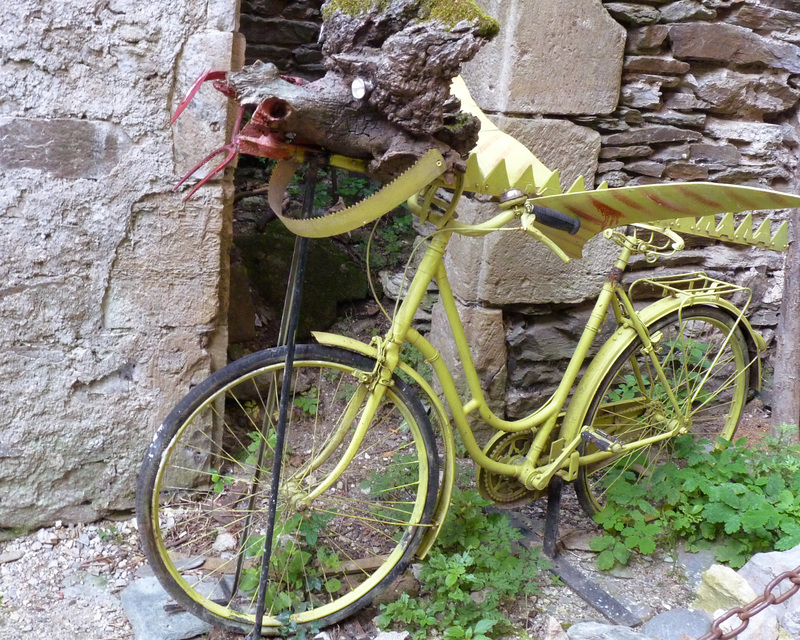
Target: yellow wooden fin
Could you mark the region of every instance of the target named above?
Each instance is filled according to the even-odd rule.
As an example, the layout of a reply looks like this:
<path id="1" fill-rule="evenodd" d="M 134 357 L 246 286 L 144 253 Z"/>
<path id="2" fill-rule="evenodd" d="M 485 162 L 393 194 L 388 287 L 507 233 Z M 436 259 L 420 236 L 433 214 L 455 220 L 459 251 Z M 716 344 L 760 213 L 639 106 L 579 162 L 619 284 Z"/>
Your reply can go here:
<path id="1" fill-rule="evenodd" d="M 565 193 L 581 192 L 586 191 L 584 178 L 581 174 L 569 188 Z"/>
<path id="2" fill-rule="evenodd" d="M 522 188 L 517 186 L 522 180 L 531 187 L 526 192 L 533 195 L 537 186 L 546 184 L 553 173 L 522 143 L 499 129 L 482 111 L 475 102 L 461 76 L 454 79 L 451 85 L 451 93 L 460 100 L 463 111 L 477 117 L 481 124 L 478 142 L 468 158 L 464 190 L 498 196 L 513 187 Z M 501 162 L 505 163 L 503 172 L 497 170 Z"/>
<path id="3" fill-rule="evenodd" d="M 762 245 L 767 244 L 771 241 L 771 225 L 769 219 L 765 219 L 759 227 L 753 236 L 753 243 Z"/>
<path id="4" fill-rule="evenodd" d="M 672 183 L 559 194 L 535 198 L 535 203 L 581 219 L 581 230 L 574 236 L 542 226 L 536 226 L 572 258 L 581 257 L 584 242 L 605 229 L 633 223 L 655 223 L 669 220 L 676 230 L 703 236 L 737 240 L 733 228 L 733 219 L 717 224 L 715 214 L 800 207 L 800 197 L 780 192 L 750 187 L 697 182 L 693 183 Z M 761 226 L 749 244 L 779 249 L 780 238 L 771 238 L 768 224 Z"/>
<path id="5" fill-rule="evenodd" d="M 544 196 L 561 194 L 560 178 L 558 170 L 552 172 L 552 173 L 548 179 L 540 189 L 537 195 Z"/>

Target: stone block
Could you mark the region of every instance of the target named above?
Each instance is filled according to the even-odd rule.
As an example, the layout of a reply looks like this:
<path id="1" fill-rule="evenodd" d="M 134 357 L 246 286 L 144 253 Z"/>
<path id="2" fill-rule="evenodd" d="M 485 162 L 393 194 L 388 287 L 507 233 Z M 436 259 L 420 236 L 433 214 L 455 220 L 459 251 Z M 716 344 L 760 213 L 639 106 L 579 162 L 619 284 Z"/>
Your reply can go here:
<path id="1" fill-rule="evenodd" d="M 715 145 L 703 143 L 689 145 L 691 161 L 706 164 L 720 164 L 730 166 L 735 166 L 740 163 L 741 155 L 736 147 L 730 144 Z"/>
<path id="2" fill-rule="evenodd" d="M 656 24 L 660 19 L 661 15 L 658 9 L 642 4 L 615 2 L 611 2 L 604 5 L 611 15 L 617 20 L 625 24 L 634 26 Z"/>
<path id="3" fill-rule="evenodd" d="M 241 0 L 208 0 L 207 13 L 207 28 L 221 31 L 234 32 L 239 30 L 239 17 Z"/>
<path id="4" fill-rule="evenodd" d="M 457 301 L 456 304 L 484 394 L 491 409 L 502 417 L 504 413 L 504 400 L 507 377 L 505 333 L 502 310 L 476 306 L 467 306 Z M 447 318 L 443 304 L 439 300 L 433 307 L 430 337 L 430 341 L 440 352 L 445 362 L 453 375 L 454 382 L 461 396 L 466 399 L 471 397 L 465 375 L 459 361 L 458 352 L 447 322 Z"/>
<path id="5" fill-rule="evenodd" d="M 651 125 L 605 136 L 602 144 L 613 146 L 649 144 L 684 141 L 695 141 L 701 139 L 702 135 L 698 132 L 667 125 Z"/>
<path id="6" fill-rule="evenodd" d="M 688 72 L 690 68 L 689 63 L 671 58 L 667 57 L 651 56 L 629 56 L 625 58 L 624 71 L 629 72 L 665 74 L 682 74 Z"/>
<path id="7" fill-rule="evenodd" d="M 755 30 L 768 31 L 796 30 L 800 21 L 797 10 L 800 10 L 800 5 L 796 6 L 797 11 L 790 11 L 764 6 L 756 6 L 747 4 L 732 13 L 728 21 L 733 24 Z"/>
<path id="8" fill-rule="evenodd" d="M 620 147 L 605 146 L 601 149 L 599 157 L 603 159 L 632 158 L 639 157 L 649 157 L 653 152 L 653 148 L 645 145 L 634 145 L 630 146 Z"/>
<path id="9" fill-rule="evenodd" d="M 710 612 L 714 612 L 721 609 L 725 610 L 746 604 L 755 599 L 756 594 L 745 578 L 729 567 L 720 565 L 713 565 L 702 574 L 702 581 L 696 592 L 696 599 L 692 606 Z"/>
<path id="10" fill-rule="evenodd" d="M 712 20 L 717 17 L 717 12 L 712 8 L 707 7 L 696 0 L 679 0 L 660 8 L 662 22 L 678 22 L 692 20 Z"/>
<path id="11" fill-rule="evenodd" d="M 578 114 L 611 113 L 617 103 L 626 30 L 611 18 L 599 0 L 479 0 L 480 7 L 500 21 L 502 31 L 491 43 L 479 52 L 474 60 L 465 66 L 463 74 L 477 103 L 487 111 L 533 114 Z"/>
<path id="12" fill-rule="evenodd" d="M 183 611 L 173 614 L 168 613 L 163 609 L 170 599 L 155 577 L 139 579 L 131 584 L 121 593 L 121 601 L 135 634 L 136 640 L 182 640 L 196 637 L 211 630 L 211 625 L 197 618 L 189 612 Z"/>
<path id="13" fill-rule="evenodd" d="M 44 120 L 21 118 L 1 118 L 0 123 L 0 138 L 3 142 L 3 151 L 0 155 L 0 170 L 6 172 L 24 169 L 30 169 L 42 172 L 54 178 L 99 180 L 109 175 L 128 151 L 131 142 L 122 127 L 108 122 L 70 118 L 59 118 Z"/>
<path id="14" fill-rule="evenodd" d="M 665 167 L 663 163 L 645 160 L 626 163 L 625 167 L 626 171 L 646 176 L 659 178 L 663 175 Z"/>
<path id="15" fill-rule="evenodd" d="M 703 127 L 707 116 L 701 113 L 691 114 L 668 110 L 663 110 L 656 113 L 648 113 L 643 116 L 643 120 L 648 123 L 661 124 L 680 127 Z"/>
<path id="16" fill-rule="evenodd" d="M 671 25 L 669 37 L 671 42 L 673 55 L 680 59 L 708 61 L 726 64 L 763 64 L 773 68 L 784 69 L 793 73 L 800 73 L 800 48 L 792 44 L 777 42 L 761 36 L 746 28 L 722 23 L 688 23 Z"/>
<path id="17" fill-rule="evenodd" d="M 773 114 L 785 111 L 793 107 L 800 98 L 800 92 L 788 86 L 788 72 L 762 72 L 757 74 L 741 73 L 728 69 L 720 69 L 696 75 L 695 95 L 709 104 L 708 110 L 714 113 L 738 116 L 743 119 L 752 119 L 759 118 L 765 114 Z"/>
<path id="18" fill-rule="evenodd" d="M 651 636 L 640 633 L 628 627 L 621 626 L 596 622 L 580 622 L 572 625 L 567 631 L 568 640 L 612 640 L 653 640 Z"/>
<path id="19" fill-rule="evenodd" d="M 677 181 L 687 181 L 704 180 L 708 179 L 709 173 L 708 168 L 703 166 L 685 162 L 674 162 L 667 166 L 664 171 L 664 177 Z"/>
<path id="20" fill-rule="evenodd" d="M 220 260 L 223 217 L 210 221 L 199 213 L 209 205 L 222 209 L 222 188 L 217 185 L 204 190 L 205 201 L 195 200 L 178 209 L 167 211 L 147 201 L 134 205 L 132 222 L 126 236 L 118 245 L 113 266 L 110 272 L 103 305 L 105 327 L 112 329 L 140 327 L 169 327 L 212 324 L 220 311 Z M 191 264 L 187 264 L 186 255 L 194 256 Z"/>
<path id="21" fill-rule="evenodd" d="M 739 571 L 738 575 L 747 582 L 757 594 L 761 594 L 769 583 L 782 573 L 795 570 L 800 564 L 800 545 L 789 550 L 755 554 Z M 794 597 L 781 604 L 770 607 L 771 612 L 780 617 L 793 613 L 800 612 L 800 601 Z M 792 585 L 789 580 L 785 580 L 781 586 L 774 592 L 776 596 L 788 590 Z"/>
<path id="22" fill-rule="evenodd" d="M 92 521 L 114 511 L 132 509 L 136 474 L 150 437 L 171 407 L 224 358 L 227 239 L 229 223 L 218 183 L 186 209 L 170 191 L 175 179 L 168 102 L 176 101 L 201 71 L 230 65 L 236 40 L 230 33 L 191 39 L 208 27 L 208 3 L 110 1 L 98 14 L 79 4 L 33 0 L 24 11 L 2 11 L 4 41 L 12 44 L 13 56 L 4 58 L 2 139 L 0 217 L 8 223 L 0 237 L 0 351 L 0 396 L 16 399 L 0 408 L 0 528 L 30 528 L 54 522 Z M 221 117 L 208 106 L 212 127 L 197 118 L 180 142 L 193 163 L 225 138 L 225 99 Z M 176 82 L 175 69 L 183 64 L 186 79 Z M 202 95 L 217 93 L 207 86 Z"/>
<path id="23" fill-rule="evenodd" d="M 597 161 L 601 146 L 600 135 L 591 129 L 578 126 L 566 120 L 546 119 L 537 120 L 497 116 L 491 116 L 494 123 L 502 130 L 515 137 L 533 152 L 539 160 L 552 170 L 558 170 L 562 186 L 566 190 L 579 176 L 583 175 L 587 184 L 591 184 L 597 165 Z"/>
<path id="24" fill-rule="evenodd" d="M 696 638 L 708 632 L 711 627 L 711 621 L 707 613 L 701 611 L 678 608 L 661 612 L 646 622 L 640 629 L 643 634 L 662 640 L 680 640 L 684 637 Z"/>
<path id="25" fill-rule="evenodd" d="M 706 123 L 705 134 L 724 141 L 730 140 L 748 143 L 743 145 L 736 145 L 740 152 L 746 155 L 777 157 L 776 153 L 782 148 L 785 137 L 784 129 L 780 125 L 758 122 L 733 121 L 714 118 L 708 118 Z"/>
<path id="26" fill-rule="evenodd" d="M 626 48 L 626 52 L 636 54 L 653 53 L 659 51 L 662 45 L 668 36 L 669 30 L 666 25 L 650 25 L 642 27 L 629 29 L 627 33 Z"/>

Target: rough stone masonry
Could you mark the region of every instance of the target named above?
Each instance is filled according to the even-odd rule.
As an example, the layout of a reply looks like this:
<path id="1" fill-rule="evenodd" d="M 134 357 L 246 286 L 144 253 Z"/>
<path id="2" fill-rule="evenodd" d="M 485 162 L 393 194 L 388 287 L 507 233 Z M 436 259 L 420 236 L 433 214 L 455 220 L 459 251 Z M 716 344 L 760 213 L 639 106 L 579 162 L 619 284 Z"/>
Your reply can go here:
<path id="1" fill-rule="evenodd" d="M 227 127 L 226 99 L 206 93 L 176 129 L 169 126 L 170 111 L 194 78 L 207 68 L 229 69 L 236 61 L 236 0 L 170 1 L 88 0 L 84 2 L 19 0 L 0 5 L 0 222 L 0 530 L 27 529 L 56 520 L 83 521 L 132 506 L 136 470 L 152 434 L 170 406 L 224 358 L 228 245 L 229 241 L 228 186 L 218 181 L 185 206 L 170 190 L 178 173 L 224 141 Z"/>

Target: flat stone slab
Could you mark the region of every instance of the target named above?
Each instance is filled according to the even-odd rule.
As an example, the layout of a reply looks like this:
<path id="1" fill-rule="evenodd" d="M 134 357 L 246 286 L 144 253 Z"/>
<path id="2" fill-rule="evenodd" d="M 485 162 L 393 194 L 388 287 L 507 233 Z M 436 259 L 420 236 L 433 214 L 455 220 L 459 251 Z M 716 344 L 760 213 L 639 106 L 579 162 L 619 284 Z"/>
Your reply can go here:
<path id="1" fill-rule="evenodd" d="M 699 637 L 709 631 L 711 627 L 711 621 L 705 612 L 698 610 L 691 610 L 683 608 L 679 608 L 660 613 L 645 623 L 639 630 L 643 634 L 665 640 L 680 640 L 685 635 L 691 638 Z"/>
<path id="2" fill-rule="evenodd" d="M 133 628 L 136 640 L 185 640 L 207 632 L 211 629 L 210 625 L 187 612 L 167 613 L 164 608 L 170 598 L 154 576 L 137 580 L 121 592 L 122 605 Z"/>

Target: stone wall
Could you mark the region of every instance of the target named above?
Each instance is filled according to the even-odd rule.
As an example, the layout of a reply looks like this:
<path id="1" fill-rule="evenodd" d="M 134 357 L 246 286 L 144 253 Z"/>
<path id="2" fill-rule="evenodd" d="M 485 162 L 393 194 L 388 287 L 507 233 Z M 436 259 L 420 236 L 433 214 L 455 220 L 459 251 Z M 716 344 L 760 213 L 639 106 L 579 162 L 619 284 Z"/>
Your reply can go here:
<path id="1" fill-rule="evenodd" d="M 597 170 L 602 134 L 587 125 L 567 118 L 576 114 L 609 115 L 617 106 L 624 53 L 625 29 L 606 12 L 599 0 L 516 0 L 509 2 L 483 0 L 481 6 L 501 21 L 501 34 L 466 67 L 463 75 L 478 104 L 505 130 L 524 142 L 549 168 L 558 168 L 564 189 L 582 174 L 591 185 Z M 453 289 L 459 300 L 469 342 L 483 347 L 474 357 L 494 410 L 514 415 L 529 408 L 531 395 L 539 396 L 558 377 L 559 355 L 533 348 L 530 341 L 521 342 L 516 315 L 508 310 L 522 305 L 537 316 L 557 305 L 581 303 L 595 294 L 601 286 L 614 252 L 605 242 L 593 240 L 587 245 L 584 258 L 566 266 L 554 255 L 525 236 L 495 234 L 482 238 L 453 238 L 446 262 Z M 443 349 L 446 360 L 454 361 L 453 344 L 447 339 L 442 308 L 434 308 L 432 341 Z M 494 204 L 462 200 L 461 219 L 468 220 L 487 219 L 497 210 Z M 492 339 L 480 336 L 490 317 L 495 326 L 507 329 L 491 333 Z M 561 331 L 559 314 L 549 325 Z M 456 375 L 457 385 L 465 386 L 462 376 Z M 546 360 L 545 370 L 537 365 Z M 537 331 L 545 325 L 536 322 Z"/>
<path id="2" fill-rule="evenodd" d="M 236 36 L 236 0 L 138 2 L 131 0 L 75 2 L 28 0 L 0 7 L 0 61 L 0 128 L 2 132 L 0 216 L 4 222 L 0 242 L 0 471 L 0 529 L 26 529 L 57 520 L 84 521 L 133 506 L 134 478 L 148 443 L 162 418 L 186 391 L 224 361 L 230 186 L 218 181 L 185 205 L 171 190 L 179 174 L 224 140 L 228 126 L 225 99 L 206 90 L 174 129 L 169 126 L 170 113 L 195 77 L 208 68 L 232 68 L 242 47 Z"/>
<path id="3" fill-rule="evenodd" d="M 246 36 L 247 45 L 245 57 L 248 64 L 258 60 L 275 63 L 282 72 L 294 74 L 309 78 L 319 77 L 323 74 L 321 47 L 318 42 L 321 22 L 321 7 L 324 0 L 242 0 L 241 11 L 241 31 Z"/>
<path id="4" fill-rule="evenodd" d="M 524 140 L 549 167 L 561 169 L 562 186 L 567 188 L 577 173 L 612 186 L 695 179 L 798 191 L 796 106 L 798 102 L 800 3 L 788 1 L 702 0 L 619 2 L 527 2 L 491 3 L 483 4 L 500 18 L 505 32 L 489 53 L 466 72 L 480 105 L 498 112 L 497 123 Z M 491 237 L 455 241 L 449 265 L 456 293 L 463 302 L 468 332 L 472 324 L 469 316 L 492 314 L 506 325 L 505 343 L 498 338 L 487 353 L 478 355 L 479 362 L 507 362 L 507 370 L 481 371 L 495 408 L 517 417 L 530 411 L 552 391 L 586 321 L 592 295 L 599 289 L 616 248 L 599 238 L 586 246 L 585 258 L 565 268 L 543 248 L 521 238 L 517 242 Z M 768 251 L 689 239 L 689 249 L 653 269 L 640 260 L 633 262 L 627 281 L 648 273 L 703 269 L 715 276 L 753 287 L 755 297 L 749 312 L 754 323 L 773 347 L 783 286 L 783 255 Z M 624 63 L 608 22 L 606 11 L 626 30 Z M 468 216 L 485 218 L 492 207 L 475 203 L 467 208 Z M 770 401 L 771 369 L 768 365 L 764 399 Z M 777 224 L 787 212 L 769 214 Z"/>

